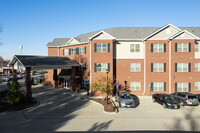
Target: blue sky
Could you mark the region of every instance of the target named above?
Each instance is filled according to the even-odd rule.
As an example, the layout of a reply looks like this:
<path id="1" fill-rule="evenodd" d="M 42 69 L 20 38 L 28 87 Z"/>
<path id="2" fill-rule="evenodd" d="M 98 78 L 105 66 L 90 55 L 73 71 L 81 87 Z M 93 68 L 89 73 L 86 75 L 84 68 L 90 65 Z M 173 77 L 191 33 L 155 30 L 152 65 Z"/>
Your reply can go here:
<path id="1" fill-rule="evenodd" d="M 160 27 L 170 23 L 176 26 L 192 27 L 193 26 L 200 27 L 200 16 L 199 18 L 200 10 L 199 6 L 200 4 L 200 0 L 129 0 L 0 0 L 0 28 L 0 43 L 0 54 L 5 59 L 11 59 L 16 54 L 20 54 L 19 45 L 24 45 L 23 54 L 40 55 L 47 55 L 47 49 L 46 44 L 56 38 L 64 38 L 73 37 L 83 33 L 114 27 Z"/>

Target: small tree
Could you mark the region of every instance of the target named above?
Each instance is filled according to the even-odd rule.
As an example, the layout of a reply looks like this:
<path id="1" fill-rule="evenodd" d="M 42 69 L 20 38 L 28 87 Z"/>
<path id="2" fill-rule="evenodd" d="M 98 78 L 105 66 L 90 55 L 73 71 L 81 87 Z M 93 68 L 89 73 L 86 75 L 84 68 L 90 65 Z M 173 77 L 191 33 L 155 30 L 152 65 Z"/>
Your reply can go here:
<path id="1" fill-rule="evenodd" d="M 95 91 L 97 92 L 98 91 L 103 92 L 101 93 L 106 93 L 107 91 L 107 77 L 105 76 L 100 76 L 96 81 L 91 84 L 91 88 Z M 113 93 L 113 89 L 114 89 L 116 83 L 115 82 L 112 78 L 108 77 L 108 93 L 111 94 Z"/>
<path id="2" fill-rule="evenodd" d="M 6 96 L 6 102 L 9 104 L 14 105 L 19 103 L 21 99 L 21 94 L 19 90 L 20 85 L 18 81 L 17 82 L 17 78 L 13 78 L 12 81 L 12 83 L 10 83 L 10 80 L 7 85 L 8 85 L 9 91 Z"/>

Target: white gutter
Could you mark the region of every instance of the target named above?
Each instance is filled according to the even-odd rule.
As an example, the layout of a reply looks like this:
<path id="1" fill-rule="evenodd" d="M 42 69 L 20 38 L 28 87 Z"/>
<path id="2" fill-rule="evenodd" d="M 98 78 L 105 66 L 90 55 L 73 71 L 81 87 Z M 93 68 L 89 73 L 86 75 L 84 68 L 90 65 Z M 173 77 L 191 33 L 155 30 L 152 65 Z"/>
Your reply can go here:
<path id="1" fill-rule="evenodd" d="M 171 93 L 171 41 L 169 39 L 169 93 Z"/>
<path id="2" fill-rule="evenodd" d="M 143 96 L 145 94 L 146 90 L 146 41 L 144 39 L 144 89 Z"/>
<path id="3" fill-rule="evenodd" d="M 58 46 L 58 56 L 60 56 L 60 48 Z"/>
<path id="4" fill-rule="evenodd" d="M 90 51 L 90 88 L 89 93 L 91 96 L 92 90 L 91 86 L 92 82 L 92 72 L 91 69 L 92 71 L 91 65 L 92 67 L 91 61 L 92 63 L 91 58 L 91 52 L 92 54 L 91 49 L 91 41 L 89 39 Z"/>

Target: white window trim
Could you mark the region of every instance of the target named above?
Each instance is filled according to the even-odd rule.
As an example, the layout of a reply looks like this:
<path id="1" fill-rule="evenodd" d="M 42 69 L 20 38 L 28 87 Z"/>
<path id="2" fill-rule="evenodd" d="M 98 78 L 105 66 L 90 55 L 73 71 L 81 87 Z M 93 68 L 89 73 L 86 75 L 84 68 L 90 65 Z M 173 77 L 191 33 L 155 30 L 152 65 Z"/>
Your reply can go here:
<path id="1" fill-rule="evenodd" d="M 96 63 L 96 72 L 106 72 L 108 71 L 103 71 L 103 66 L 102 68 L 103 64 L 106 64 L 107 69 L 105 70 L 108 70 L 108 63 Z M 97 64 L 101 64 L 101 71 L 97 71 Z"/>
<path id="2" fill-rule="evenodd" d="M 153 72 L 164 72 L 165 70 L 164 71 L 165 68 L 164 63 L 153 63 Z M 159 64 L 159 67 L 156 68 L 156 71 L 154 71 L 154 64 Z M 161 64 L 163 67 L 163 71 L 159 71 L 160 69 Z"/>
<path id="3" fill-rule="evenodd" d="M 82 79 L 82 87 L 89 87 L 89 80 L 86 79 Z"/>
<path id="4" fill-rule="evenodd" d="M 177 43 L 177 52 L 184 52 L 186 51 L 183 51 L 184 48 L 183 47 L 184 44 L 187 44 L 188 46 L 187 47 L 187 51 L 186 52 L 189 52 L 189 47 L 189 43 Z M 181 44 L 182 45 L 181 50 L 182 51 L 178 51 L 178 44 Z"/>
<path id="5" fill-rule="evenodd" d="M 80 67 L 79 65 L 79 70 L 84 71 L 86 67 L 86 63 L 79 63 Z M 84 68 L 81 64 L 84 64 L 85 66 Z"/>
<path id="6" fill-rule="evenodd" d="M 164 52 L 164 43 L 153 43 L 153 53 L 163 53 Z M 162 47 L 163 50 L 162 51 L 158 51 L 160 50 L 160 45 L 163 45 L 163 49 Z M 156 49 L 158 50 L 156 51 L 154 51 L 154 46 L 157 45 L 158 45 Z"/>
<path id="7" fill-rule="evenodd" d="M 164 82 L 153 82 L 153 87 L 153 91 L 164 91 L 165 89 Z M 157 88 L 156 86 L 157 89 L 156 90 L 154 89 L 155 85 L 154 84 L 158 84 Z M 163 87 L 163 90 L 159 90 L 160 87 Z M 162 86 L 160 86 L 160 83 L 162 83 Z"/>
<path id="8" fill-rule="evenodd" d="M 195 43 L 195 52 L 198 53 L 200 52 L 200 43 Z M 196 47 L 197 47 L 198 48 L 196 48 Z M 197 49 L 197 52 L 196 50 Z"/>
<path id="9" fill-rule="evenodd" d="M 199 72 L 200 72 L 200 63 L 195 63 L 195 72 Z M 196 71 L 196 64 L 198 64 L 198 70 Z"/>
<path id="10" fill-rule="evenodd" d="M 79 53 L 80 55 L 85 54 L 85 47 L 79 47 Z M 81 53 L 82 52 L 84 53 Z"/>
<path id="11" fill-rule="evenodd" d="M 189 63 L 177 63 L 177 69 L 176 67 L 177 72 L 189 72 Z M 187 71 L 183 71 L 183 64 L 187 64 Z M 181 71 L 178 71 L 178 64 L 181 64 Z"/>
<path id="12" fill-rule="evenodd" d="M 140 91 L 141 89 L 141 82 L 134 82 L 130 82 L 130 88 L 131 91 Z M 138 87 L 138 86 L 134 86 L 137 84 L 135 83 L 139 83 L 139 84 L 139 90 L 134 89 L 137 87 Z M 131 86 L 132 85 L 133 83 L 133 86 Z M 133 89 L 132 90 L 132 88 L 133 88 Z"/>
<path id="13" fill-rule="evenodd" d="M 63 55 L 69 55 L 69 49 L 63 49 Z M 65 51 L 68 50 L 68 54 L 65 54 Z"/>
<path id="14" fill-rule="evenodd" d="M 96 51 L 97 52 L 101 53 L 102 51 L 104 54 L 103 48 L 103 44 L 106 44 L 107 45 L 106 50 L 107 53 L 108 51 L 108 43 L 96 43 L 95 47 Z M 97 51 L 97 46 L 96 48 L 97 44 L 100 44 L 101 46 L 101 51 Z"/>
<path id="15" fill-rule="evenodd" d="M 71 55 L 74 55 L 78 54 L 77 53 L 77 52 L 76 48 L 74 48 L 71 48 Z M 74 53 L 73 54 L 74 50 L 75 49 L 75 54 Z"/>
<path id="16" fill-rule="evenodd" d="M 200 81 L 198 82 L 195 82 L 194 85 L 195 86 L 194 89 L 195 91 L 199 91 L 200 89 Z M 197 87 L 199 89 L 196 89 L 196 83 L 198 84 Z"/>
<path id="17" fill-rule="evenodd" d="M 130 72 L 141 72 L 141 63 L 130 63 Z M 136 65 L 137 64 L 139 64 L 139 71 L 135 71 L 137 70 Z M 133 64 L 133 68 L 131 68 L 131 64 Z"/>
<path id="18" fill-rule="evenodd" d="M 130 48 L 129 52 L 132 53 L 140 53 L 141 51 L 141 45 L 139 44 L 130 44 Z M 136 52 L 136 45 L 139 45 L 139 52 Z M 135 52 L 131 52 L 131 45 L 133 45 L 134 49 L 133 47 L 134 51 Z"/>
<path id="19" fill-rule="evenodd" d="M 183 82 L 181 83 L 177 83 L 177 89 L 176 87 L 177 92 L 188 92 L 189 88 L 189 83 L 187 83 L 187 91 L 183 91 L 183 86 L 184 88 L 183 84 L 187 82 Z M 181 84 L 181 91 L 178 91 L 178 84 Z"/>

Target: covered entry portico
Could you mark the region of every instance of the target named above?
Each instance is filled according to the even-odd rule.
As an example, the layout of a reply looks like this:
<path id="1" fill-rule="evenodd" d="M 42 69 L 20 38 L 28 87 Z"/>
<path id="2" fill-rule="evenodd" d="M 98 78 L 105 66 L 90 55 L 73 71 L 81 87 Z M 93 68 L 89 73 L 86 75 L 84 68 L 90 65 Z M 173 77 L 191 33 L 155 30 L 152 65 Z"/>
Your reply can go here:
<path id="1" fill-rule="evenodd" d="M 56 88 L 57 88 L 59 83 L 58 76 L 58 69 L 65 69 L 71 70 L 71 75 L 69 76 L 68 74 L 69 81 L 70 79 L 70 84 L 69 89 L 72 91 L 76 90 L 75 89 L 75 67 L 80 65 L 67 57 L 49 56 L 42 56 L 24 55 L 15 55 L 11 61 L 9 62 L 8 66 L 12 66 L 13 76 L 13 78 L 16 78 L 17 74 L 16 75 L 16 70 L 14 70 L 14 66 L 19 65 L 25 68 L 26 79 L 25 80 L 25 86 L 24 93 L 26 98 L 32 98 L 31 83 L 31 74 L 30 76 L 31 70 L 54 69 L 53 70 L 53 87 Z"/>

